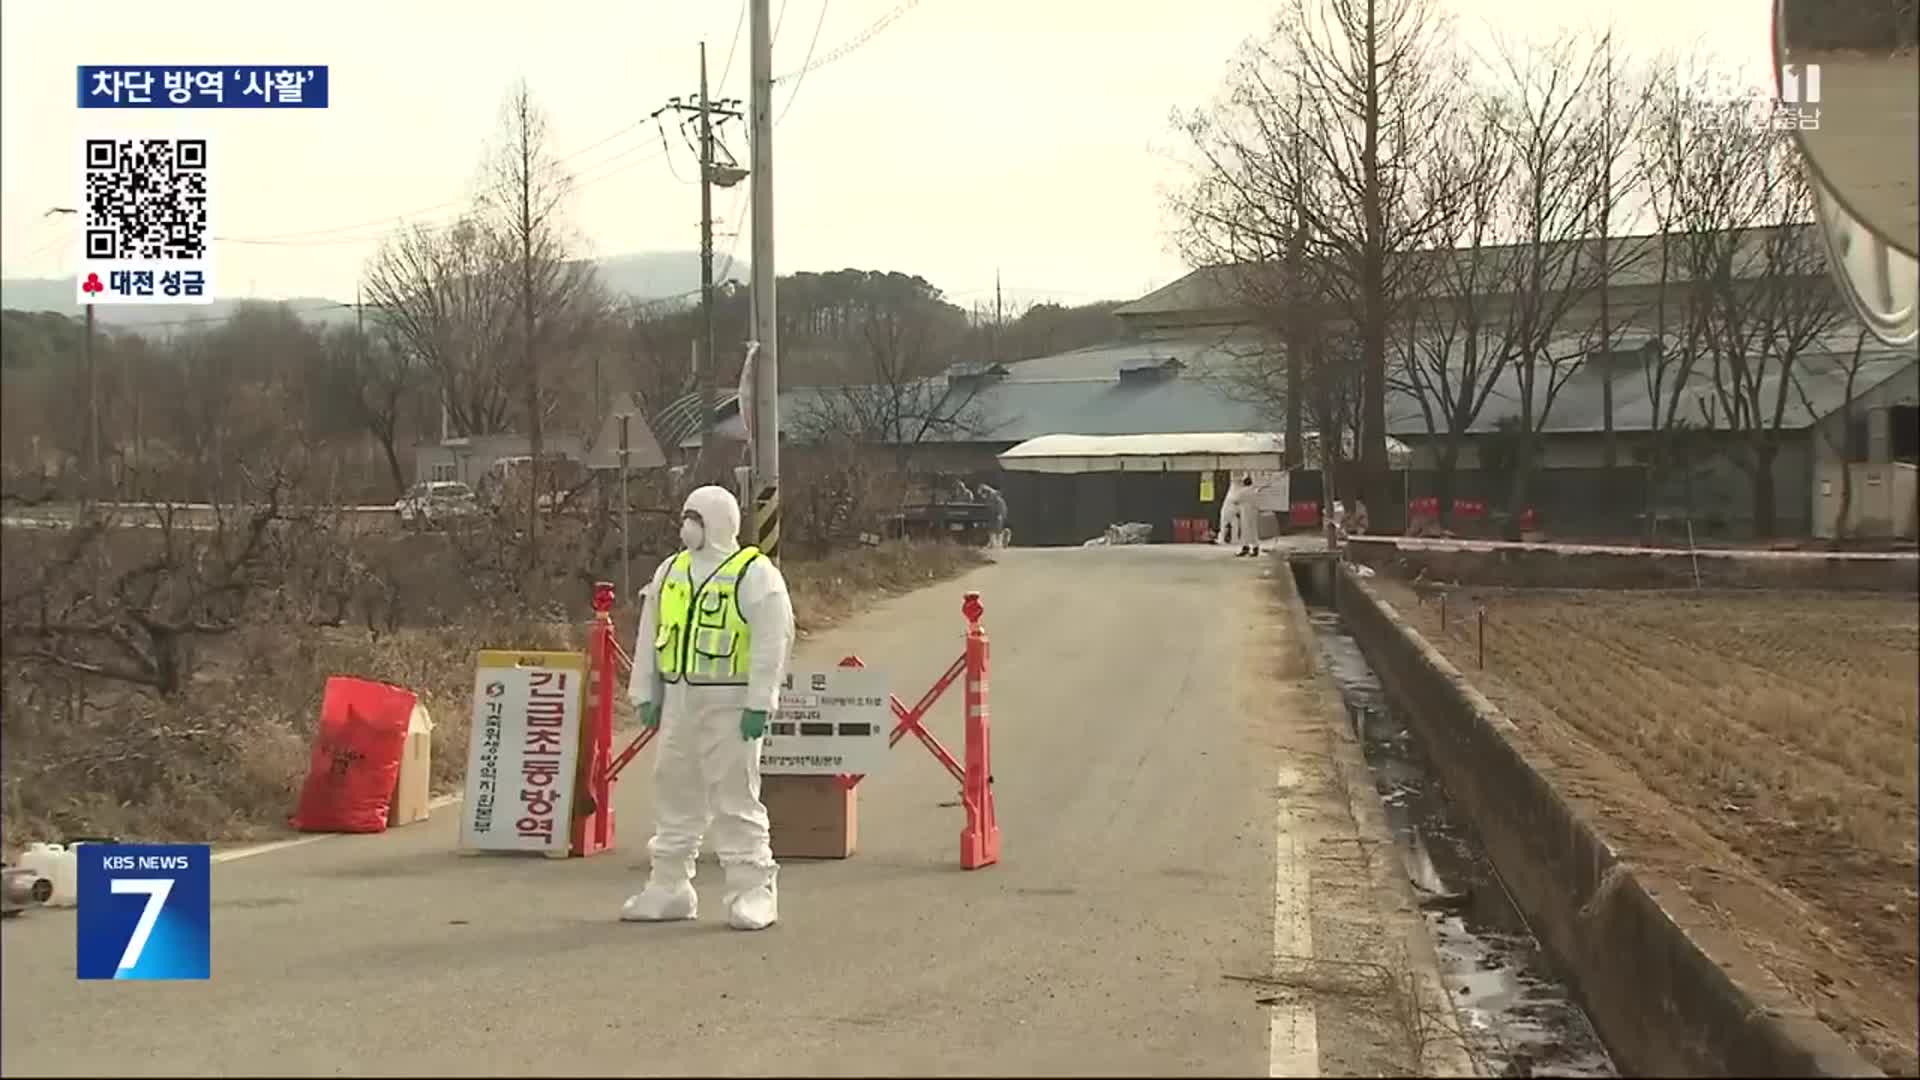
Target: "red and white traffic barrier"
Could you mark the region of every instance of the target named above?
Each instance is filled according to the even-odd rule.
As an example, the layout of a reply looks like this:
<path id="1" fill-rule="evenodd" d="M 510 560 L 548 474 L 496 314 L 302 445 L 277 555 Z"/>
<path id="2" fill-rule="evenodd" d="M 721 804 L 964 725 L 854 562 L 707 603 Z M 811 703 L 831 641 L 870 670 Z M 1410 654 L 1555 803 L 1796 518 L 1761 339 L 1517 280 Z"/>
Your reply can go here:
<path id="1" fill-rule="evenodd" d="M 961 609 L 969 623 L 963 653 L 910 709 L 892 693 L 888 702 L 897 722 L 889 736 L 889 748 L 911 732 L 961 785 L 967 820 L 960 839 L 961 867 L 974 870 L 998 862 L 1000 842 L 991 771 L 989 689 L 990 643 L 980 620 L 984 611 L 978 592 L 967 592 Z M 602 581 L 594 586 L 595 617 L 589 642 L 590 692 L 589 723 L 582 728 L 580 796 L 576 800 L 571 853 L 583 857 L 611 849 L 615 837 L 612 789 L 621 772 L 654 738 L 658 729 L 645 728 L 617 755 L 611 754 L 615 701 L 620 692 L 619 679 L 631 672 L 633 660 L 619 647 L 612 618 L 614 585 Z M 965 762 L 958 761 L 924 724 L 925 715 L 957 678 L 964 676 Z M 842 786 L 851 789 L 864 778 L 858 774 L 838 777 Z M 843 658 L 842 667 L 865 667 L 858 656 Z"/>

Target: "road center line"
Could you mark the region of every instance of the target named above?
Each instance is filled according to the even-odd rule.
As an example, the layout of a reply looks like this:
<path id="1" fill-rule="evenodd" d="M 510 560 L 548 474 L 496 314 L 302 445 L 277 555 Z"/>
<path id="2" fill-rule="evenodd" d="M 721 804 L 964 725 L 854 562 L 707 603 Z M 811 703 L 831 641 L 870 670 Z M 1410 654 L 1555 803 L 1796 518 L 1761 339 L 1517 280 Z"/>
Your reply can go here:
<path id="1" fill-rule="evenodd" d="M 1310 851 L 1301 840 L 1299 816 L 1295 800 L 1303 778 L 1295 767 L 1283 764 L 1278 771 L 1276 782 L 1276 854 L 1273 950 L 1276 971 L 1283 961 L 1290 966 L 1312 961 Z M 1270 1077 L 1319 1076 L 1317 1029 L 1312 992 L 1303 987 L 1293 991 L 1296 996 L 1273 1005 L 1270 1021 Z"/>
<path id="2" fill-rule="evenodd" d="M 209 860 L 213 863 L 223 863 L 298 847 L 328 839 L 341 834 L 331 833 L 320 833 L 270 842 L 213 854 Z M 464 795 L 457 793 L 434 798 L 429 803 L 429 810 L 437 810 L 461 801 Z"/>

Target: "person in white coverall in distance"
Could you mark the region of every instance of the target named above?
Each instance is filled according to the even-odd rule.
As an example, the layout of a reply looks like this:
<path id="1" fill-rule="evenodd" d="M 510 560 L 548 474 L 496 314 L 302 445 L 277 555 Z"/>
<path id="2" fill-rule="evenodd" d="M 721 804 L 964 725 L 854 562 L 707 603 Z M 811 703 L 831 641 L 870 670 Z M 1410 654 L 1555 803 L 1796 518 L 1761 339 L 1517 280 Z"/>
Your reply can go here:
<path id="1" fill-rule="evenodd" d="M 655 745 L 655 833 L 650 842 L 651 872 L 643 891 L 627 900 L 621 918 L 632 922 L 697 919 L 699 902 L 693 884 L 698 853 L 709 832 L 727 881 L 722 903 L 731 927 L 757 931 L 777 921 L 777 866 L 772 856 L 768 814 L 761 800 L 760 758 L 766 724 L 783 680 L 795 634 L 791 602 L 784 576 L 761 552 L 739 546 L 740 508 L 733 493 L 707 485 L 691 492 L 684 503 L 681 537 L 686 549 L 661 563 L 648 585 L 639 627 L 629 694 L 644 724 L 660 730 Z"/>
<path id="2" fill-rule="evenodd" d="M 1259 556 L 1259 511 L 1252 485 L 1252 476 L 1241 477 L 1239 484 L 1232 485 L 1222 500 L 1220 514 L 1220 542 L 1224 543 L 1229 526 L 1234 540 L 1239 546 L 1236 556 Z"/>

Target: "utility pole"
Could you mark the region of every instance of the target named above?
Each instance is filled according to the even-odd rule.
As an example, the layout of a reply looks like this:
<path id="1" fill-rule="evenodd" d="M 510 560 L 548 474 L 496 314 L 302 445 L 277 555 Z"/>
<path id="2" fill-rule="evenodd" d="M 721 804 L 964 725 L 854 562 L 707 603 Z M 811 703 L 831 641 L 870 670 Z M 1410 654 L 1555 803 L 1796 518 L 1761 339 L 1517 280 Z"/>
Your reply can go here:
<path id="1" fill-rule="evenodd" d="M 991 339 L 991 360 L 995 365 L 1001 360 L 1000 348 L 1003 317 L 1000 270 L 996 267 L 995 300 L 993 322 L 994 327 Z"/>
<path id="2" fill-rule="evenodd" d="M 693 373 L 700 399 L 703 455 L 712 443 L 715 383 L 718 370 L 715 325 L 715 286 L 713 268 L 712 187 L 734 187 L 745 175 L 716 140 L 716 124 L 743 117 L 725 101 L 715 103 L 709 96 L 705 43 L 699 45 L 699 80 L 697 97 L 689 104 L 676 96 L 649 116 L 656 121 L 665 112 L 693 112 L 697 115 L 698 130 L 696 154 L 700 173 L 701 207 L 700 240 L 701 275 L 701 330 L 694 343 Z"/>
<path id="3" fill-rule="evenodd" d="M 713 402 L 715 377 L 717 373 L 714 324 L 712 201 L 712 128 L 707 78 L 705 43 L 701 41 L 699 49 L 699 161 L 701 200 L 701 292 L 702 326 L 701 348 L 702 366 L 698 369 L 701 395 L 703 450 L 710 444 L 713 425 Z"/>
<path id="4" fill-rule="evenodd" d="M 130 462 L 135 468 L 144 463 L 142 432 L 142 402 L 137 390 L 130 350 L 121 350 L 121 376 L 122 392 L 130 405 L 131 417 L 130 445 L 132 452 Z"/>
<path id="5" fill-rule="evenodd" d="M 619 417 L 620 519 L 622 586 L 624 596 L 634 596 L 631 586 L 631 567 L 629 537 L 629 514 L 630 498 L 628 480 L 629 475 L 630 447 L 629 414 L 623 411 Z"/>
<path id="6" fill-rule="evenodd" d="M 1599 311 L 1602 358 L 1602 382 L 1604 437 L 1604 464 L 1610 470 L 1617 465 L 1617 441 L 1614 418 L 1612 347 L 1609 295 L 1610 277 L 1609 246 L 1611 188 L 1611 171 L 1614 70 L 1612 64 L 1610 29 L 1604 42 L 1604 61 L 1606 68 L 1602 122 L 1602 182 L 1600 188 L 1598 251 L 1601 267 Z"/>
<path id="7" fill-rule="evenodd" d="M 83 363 L 87 389 L 87 493 L 90 499 L 99 499 L 101 458 L 100 445 L 99 388 L 95 355 L 95 305 L 89 302 L 86 306 L 83 348 Z"/>
<path id="8" fill-rule="evenodd" d="M 534 350 L 533 273 L 531 245 L 533 225 L 531 204 L 532 172 L 532 134 L 529 129 L 528 102 L 523 93 L 518 102 L 520 214 L 519 229 L 521 242 L 522 358 L 525 366 L 529 440 L 528 493 L 529 515 L 526 556 L 530 566 L 539 560 L 539 535 L 543 440 L 539 374 Z"/>
<path id="9" fill-rule="evenodd" d="M 83 342 L 83 372 L 87 385 L 87 431 L 85 445 L 86 460 L 83 495 L 90 500 L 98 497 L 101 456 L 100 445 L 99 389 L 94 350 L 95 326 L 95 304 L 90 301 L 85 306 L 85 324 Z M 41 216 L 78 215 L 79 210 L 69 207 L 51 207 Z"/>
<path id="10" fill-rule="evenodd" d="M 778 558 L 780 509 L 779 475 L 778 367 L 772 149 L 772 102 L 771 31 L 768 0 L 749 0 L 751 76 L 750 159 L 753 249 L 751 270 L 755 320 L 754 335 L 759 347 L 755 368 L 754 507 L 757 546 L 770 558 Z"/>

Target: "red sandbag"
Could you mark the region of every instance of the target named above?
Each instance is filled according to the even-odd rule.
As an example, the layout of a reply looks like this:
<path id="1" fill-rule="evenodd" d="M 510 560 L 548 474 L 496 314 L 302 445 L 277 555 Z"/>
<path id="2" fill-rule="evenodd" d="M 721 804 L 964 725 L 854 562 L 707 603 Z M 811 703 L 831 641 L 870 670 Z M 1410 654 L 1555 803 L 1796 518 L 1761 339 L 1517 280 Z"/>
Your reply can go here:
<path id="1" fill-rule="evenodd" d="M 355 678 L 337 676 L 328 679 L 323 699 L 320 725 L 298 808 L 290 823 L 295 829 L 308 832 L 372 833 L 385 830 L 416 695 L 402 688 Z"/>

